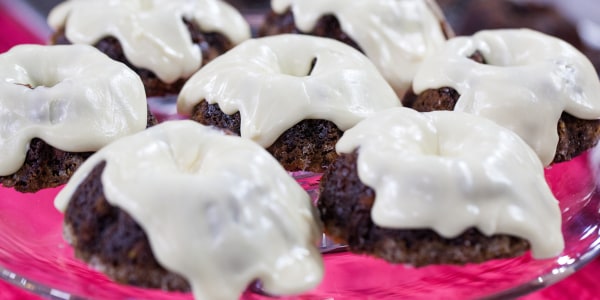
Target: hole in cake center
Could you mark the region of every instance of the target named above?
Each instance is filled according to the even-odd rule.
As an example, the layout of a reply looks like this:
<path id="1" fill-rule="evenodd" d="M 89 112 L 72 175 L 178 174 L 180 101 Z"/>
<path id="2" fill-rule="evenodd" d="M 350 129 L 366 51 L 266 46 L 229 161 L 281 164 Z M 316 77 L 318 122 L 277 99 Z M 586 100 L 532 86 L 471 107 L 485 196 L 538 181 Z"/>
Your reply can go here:
<path id="1" fill-rule="evenodd" d="M 312 59 L 311 64 L 309 70 L 307 74 L 307 76 L 310 76 L 312 73 L 315 67 L 317 60 L 316 56 L 315 58 Z"/>
<path id="2" fill-rule="evenodd" d="M 472 54 L 468 57 L 468 58 L 478 63 L 484 64 L 488 64 L 485 58 L 482 53 L 478 50 L 477 50 Z"/>
<path id="3" fill-rule="evenodd" d="M 316 57 L 309 61 L 311 62 L 308 65 L 303 62 L 294 62 L 288 65 L 282 65 L 280 72 L 286 75 L 298 77 L 311 76 L 317 62 L 317 58 Z"/>

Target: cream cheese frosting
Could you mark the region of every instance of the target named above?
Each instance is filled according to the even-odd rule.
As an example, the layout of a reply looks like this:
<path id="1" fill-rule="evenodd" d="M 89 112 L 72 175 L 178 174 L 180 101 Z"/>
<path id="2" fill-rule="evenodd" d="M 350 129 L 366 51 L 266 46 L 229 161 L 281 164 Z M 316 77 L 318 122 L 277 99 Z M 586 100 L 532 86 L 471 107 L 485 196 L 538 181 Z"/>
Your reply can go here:
<path id="1" fill-rule="evenodd" d="M 129 213 L 146 232 L 155 257 L 166 268 L 187 278 L 197 299 L 238 299 L 247 286 L 255 280 L 260 278 L 264 290 L 275 295 L 293 294 L 313 288 L 321 281 L 323 274 L 322 260 L 317 245 L 321 232 L 316 213 L 309 196 L 266 150 L 252 142 L 199 124 L 192 120 L 165 122 L 140 133 L 120 140 L 104 148 L 92 156 L 81 166 L 55 200 L 56 207 L 64 212 L 75 190 L 95 166 L 105 160 L 106 164 L 101 179 L 107 201 Z"/>
<path id="2" fill-rule="evenodd" d="M 422 60 L 444 44 L 445 36 L 442 25 L 443 19 L 438 6 L 434 1 L 422 0 L 363 0 L 356 1 L 338 0 L 271 0 L 271 6 L 274 11 L 281 14 L 290 8 L 293 13 L 296 25 L 302 32 L 309 32 L 314 29 L 319 19 L 325 15 L 331 14 L 337 18 L 343 31 L 358 44 L 365 53 L 374 63 L 393 87 L 400 97 L 406 92 Z"/>
<path id="3" fill-rule="evenodd" d="M 538 154 L 543 163 L 548 166 L 553 160 L 558 142 L 558 135 L 556 125 L 563 111 L 582 119 L 600 119 L 600 82 L 592 64 L 583 54 L 567 43 L 553 37 L 527 29 L 481 31 L 470 37 L 460 37 L 449 40 L 441 50 L 425 60 L 415 77 L 413 88 L 417 94 L 427 89 L 446 87 L 454 88 L 460 95 L 455 110 L 469 113 L 488 118 L 518 133 Z M 482 52 L 487 64 L 479 64 L 467 58 L 476 51 Z"/>
<path id="4" fill-rule="evenodd" d="M 68 0 L 55 7 L 49 14 L 48 22 L 55 31 L 65 27 L 65 35 L 72 43 L 93 45 L 101 39 L 108 36 L 115 36 L 121 43 L 125 56 L 133 65 L 151 70 L 164 82 L 171 83 L 180 78 L 187 78 L 201 66 L 202 56 L 200 48 L 192 42 L 189 31 L 183 21 L 184 19 L 194 22 L 205 32 L 218 32 L 226 36 L 235 44 L 250 38 L 250 27 L 241 14 L 233 7 L 227 3 L 219 0 L 144 0 L 122 1 Z"/>
<path id="5" fill-rule="evenodd" d="M 81 152 L 94 151 L 117 139 L 144 129 L 147 124 L 147 104 L 143 85 L 139 77 L 123 64 L 114 61 L 91 46 L 83 45 L 55 46 L 19 45 L 0 55 L 0 152 L 3 156 L 0 160 L 0 175 L 4 176 L 14 173 L 23 165 L 30 142 L 33 138 L 39 138 L 55 148 L 70 152 Z"/>
<path id="6" fill-rule="evenodd" d="M 337 152 L 350 153 L 358 149 L 357 169 L 360 180 L 375 191 L 375 200 L 371 214 L 374 223 L 382 227 L 398 229 L 432 229 L 442 236 L 452 238 L 474 226 L 486 235 L 507 234 L 526 239 L 530 242 L 534 258 L 549 258 L 557 255 L 564 249 L 564 241 L 561 230 L 561 214 L 558 203 L 545 180 L 543 167 L 536 155 L 526 143 L 511 131 L 483 118 L 460 112 L 441 111 L 426 113 L 419 113 L 406 108 L 397 108 L 378 113 L 347 131 L 337 144 Z"/>
<path id="7" fill-rule="evenodd" d="M 340 130 L 345 130 L 376 111 L 402 105 L 393 90 L 378 72 L 374 65 L 362 54 L 353 48 L 335 40 L 310 36 L 288 34 L 249 40 L 239 45 L 217 58 L 193 75 L 184 86 L 179 96 L 177 105 L 179 113 L 190 115 L 194 106 L 204 99 L 211 104 L 217 103 L 222 111 L 229 115 L 239 111 L 241 116 L 241 136 L 255 141 L 264 147 L 268 147 L 282 134 L 294 125 L 305 119 L 324 119 L 335 123 Z"/>

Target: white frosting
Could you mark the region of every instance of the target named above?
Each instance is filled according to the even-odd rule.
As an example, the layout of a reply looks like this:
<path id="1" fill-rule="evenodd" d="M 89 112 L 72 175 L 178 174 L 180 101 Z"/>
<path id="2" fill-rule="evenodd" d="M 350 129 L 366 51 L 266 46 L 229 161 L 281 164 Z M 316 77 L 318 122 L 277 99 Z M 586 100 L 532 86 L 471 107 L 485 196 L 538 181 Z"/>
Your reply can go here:
<path id="1" fill-rule="evenodd" d="M 291 8 L 297 27 L 304 32 L 312 31 L 321 17 L 328 14 L 334 15 L 339 21 L 342 30 L 360 46 L 367 56 L 371 59 L 400 96 L 406 92 L 422 60 L 444 44 L 445 38 L 442 26 L 443 19 L 438 14 L 439 7 L 433 1 L 421 0 L 360 0 L 356 1 L 340 0 L 272 0 L 271 4 L 274 11 L 278 13 L 282 13 Z"/>
<path id="2" fill-rule="evenodd" d="M 248 285 L 256 279 L 260 279 L 266 292 L 278 295 L 297 293 L 315 287 L 323 277 L 322 259 L 316 245 L 321 233 L 314 208 L 308 195 L 269 153 L 254 143 L 190 121 L 169 121 L 118 141 L 102 149 L 91 157 L 81 166 L 55 200 L 56 207 L 63 212 L 75 190 L 95 166 L 106 160 L 106 165 L 101 179 L 108 202 L 128 212 L 146 232 L 155 256 L 162 266 L 187 278 L 197 299 L 237 299 Z"/>
<path id="3" fill-rule="evenodd" d="M 144 129 L 147 123 L 147 104 L 143 85 L 138 75 L 122 64 L 114 61 L 91 46 L 82 45 L 58 46 L 20 45 L 13 48 L 9 51 L 0 55 L 0 152 L 3 156 L 0 160 L 0 175 L 8 175 L 14 173 L 23 165 L 30 141 L 37 137 L 54 147 L 64 151 L 75 152 L 95 151 L 116 139 Z"/>
<path id="4" fill-rule="evenodd" d="M 350 153 L 358 149 L 358 174 L 362 182 L 375 190 L 376 199 L 370 216 L 377 225 L 388 228 L 415 229 L 430 228 L 447 238 L 455 237 L 467 229 L 475 226 L 484 234 L 509 234 L 529 240 L 535 258 L 546 258 L 558 255 L 565 246 L 561 231 L 561 214 L 558 204 L 545 180 L 543 167 L 535 154 L 516 134 L 488 120 L 464 113 L 441 111 L 421 114 L 405 108 L 398 108 L 381 112 L 362 122 L 346 132 L 337 145 L 338 152 Z"/>
<path id="5" fill-rule="evenodd" d="M 381 76 L 371 62 L 358 51 L 340 42 L 330 39 L 301 35 L 289 34 L 250 40 L 243 43 L 217 58 L 193 75 L 184 86 L 178 98 L 178 111 L 182 114 L 190 114 L 194 106 L 204 99 L 211 104 L 217 103 L 222 111 L 229 115 L 239 111 L 241 115 L 241 136 L 255 141 L 265 147 L 270 146 L 281 134 L 294 125 L 305 119 L 324 119 L 335 123 L 340 130 L 346 130 L 375 111 L 402 105 L 393 90 Z M 310 72 L 311 64 L 316 59 L 315 67 Z"/>
<path id="6" fill-rule="evenodd" d="M 108 0 L 104 1 L 88 0 L 68 0 L 55 7 L 49 14 L 48 22 L 55 31 L 66 27 L 66 37 L 74 44 L 94 44 L 106 36 L 114 36 L 121 42 L 125 56 L 133 65 L 151 70 L 163 81 L 170 83 L 180 78 L 187 78 L 201 66 L 202 57 L 200 48 L 192 43 L 189 32 L 182 19 L 195 22 L 204 32 L 218 32 L 223 34 L 236 44 L 250 37 L 250 29 L 248 24 L 240 13 L 227 3 L 219 0 L 140 0 L 124 1 Z"/>
<path id="7" fill-rule="evenodd" d="M 460 37 L 452 39 L 436 54 L 425 60 L 415 77 L 413 88 L 417 94 L 427 89 L 446 87 L 453 87 L 461 95 L 455 107 L 455 111 L 463 111 L 488 118 L 518 133 L 538 154 L 543 163 L 547 165 L 553 161 L 558 141 L 558 137 L 556 125 L 563 111 L 582 119 L 596 119 L 600 117 L 600 83 L 593 66 L 585 56 L 569 44 L 553 37 L 526 29 L 482 31 L 471 37 Z M 478 49 L 485 58 L 487 65 L 477 63 L 467 58 Z"/>

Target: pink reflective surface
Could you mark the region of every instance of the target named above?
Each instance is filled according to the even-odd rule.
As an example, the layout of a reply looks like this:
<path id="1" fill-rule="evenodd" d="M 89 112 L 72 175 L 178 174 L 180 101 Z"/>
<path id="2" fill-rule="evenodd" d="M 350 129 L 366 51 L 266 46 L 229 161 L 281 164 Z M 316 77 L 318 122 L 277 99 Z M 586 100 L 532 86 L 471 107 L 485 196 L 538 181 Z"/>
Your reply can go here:
<path id="1" fill-rule="evenodd" d="M 564 220 L 563 229 L 567 247 L 562 255 L 556 259 L 534 260 L 528 255 L 513 259 L 492 261 L 484 264 L 464 266 L 435 266 L 416 269 L 400 265 L 392 265 L 380 260 L 348 253 L 328 254 L 324 256 L 326 271 L 325 279 L 318 288 L 293 299 L 324 299 L 329 298 L 352 299 L 363 299 L 368 296 L 375 299 L 421 298 L 473 298 L 514 296 L 538 289 L 566 277 L 595 257 L 599 249 L 600 237 L 599 229 L 600 217 L 598 212 L 600 196 L 596 191 L 596 166 L 597 153 L 590 152 L 569 162 L 553 166 L 546 171 L 546 177 L 554 193 L 560 201 Z M 102 299 L 136 298 L 141 299 L 192 299 L 189 295 L 128 287 L 114 283 L 100 273 L 91 269 L 74 258 L 72 249 L 62 239 L 62 215 L 53 208 L 53 199 L 59 189 L 46 190 L 35 194 L 22 194 L 6 188 L 0 188 L 0 266 L 5 268 L 0 277 L 42 295 L 51 295 L 56 298 L 65 298 L 69 295 L 87 298 Z M 295 174 L 301 184 L 315 196 L 317 191 L 318 176 L 306 177 Z M 247 291 L 243 299 L 266 299 L 266 297 Z"/>

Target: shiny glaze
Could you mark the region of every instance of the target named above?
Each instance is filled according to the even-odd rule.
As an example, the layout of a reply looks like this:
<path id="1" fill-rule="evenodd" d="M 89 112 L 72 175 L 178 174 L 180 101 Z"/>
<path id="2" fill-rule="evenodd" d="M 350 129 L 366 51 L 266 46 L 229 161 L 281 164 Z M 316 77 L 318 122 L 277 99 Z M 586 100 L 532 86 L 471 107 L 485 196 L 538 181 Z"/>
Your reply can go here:
<path id="1" fill-rule="evenodd" d="M 420 93 L 427 89 L 433 89 L 443 87 L 452 87 L 461 95 L 454 109 L 488 118 L 518 133 L 538 154 L 543 163 L 548 166 L 553 160 L 558 142 L 557 123 L 563 111 L 582 119 L 600 119 L 600 82 L 592 64 L 583 54 L 567 43 L 553 37 L 525 29 L 482 31 L 470 37 L 460 37 L 452 39 L 436 54 L 425 60 L 415 78 L 413 87 L 416 93 Z M 478 50 L 484 55 L 487 64 L 479 64 L 467 58 Z"/>
<path id="2" fill-rule="evenodd" d="M 85 45 L 55 46 L 20 45 L 0 55 L 0 152 L 3 156 L 0 160 L 0 175 L 8 175 L 14 173 L 23 165 L 30 141 L 34 138 L 40 138 L 50 145 L 63 151 L 76 152 L 96 151 L 103 146 L 121 137 L 143 130 L 147 122 L 147 105 L 143 86 L 139 77 L 123 64 L 113 61 L 93 47 Z"/>

